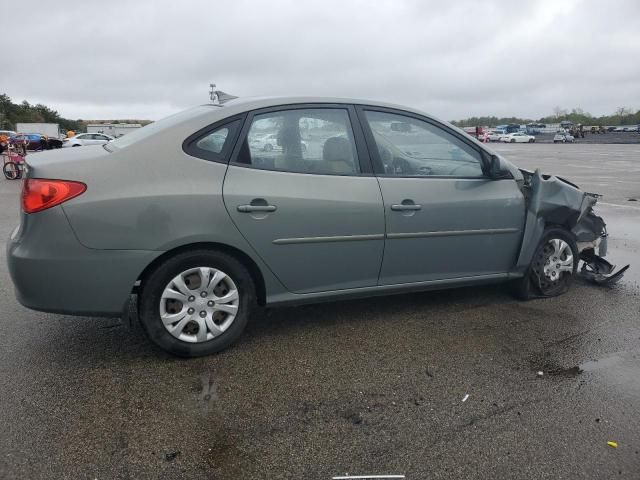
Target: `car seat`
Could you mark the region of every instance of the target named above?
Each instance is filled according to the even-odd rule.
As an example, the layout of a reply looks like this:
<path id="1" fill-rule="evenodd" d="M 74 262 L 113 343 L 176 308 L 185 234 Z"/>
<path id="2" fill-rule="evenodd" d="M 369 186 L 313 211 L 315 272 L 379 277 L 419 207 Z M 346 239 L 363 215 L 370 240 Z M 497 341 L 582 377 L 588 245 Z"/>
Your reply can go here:
<path id="1" fill-rule="evenodd" d="M 323 149 L 323 161 L 327 170 L 332 173 L 344 174 L 349 173 L 355 173 L 355 165 L 353 151 L 351 143 L 347 138 L 341 137 L 331 137 L 326 140 Z"/>

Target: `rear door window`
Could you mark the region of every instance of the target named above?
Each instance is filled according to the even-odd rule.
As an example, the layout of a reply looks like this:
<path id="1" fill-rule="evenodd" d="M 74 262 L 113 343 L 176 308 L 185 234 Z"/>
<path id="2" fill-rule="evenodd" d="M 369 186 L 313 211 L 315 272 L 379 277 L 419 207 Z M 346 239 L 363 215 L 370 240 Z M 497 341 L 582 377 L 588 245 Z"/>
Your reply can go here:
<path id="1" fill-rule="evenodd" d="M 257 168 L 301 173 L 339 175 L 355 175 L 361 173 L 348 111 L 340 108 L 317 108 L 285 110 L 255 115 L 243 144 L 237 161 Z"/>

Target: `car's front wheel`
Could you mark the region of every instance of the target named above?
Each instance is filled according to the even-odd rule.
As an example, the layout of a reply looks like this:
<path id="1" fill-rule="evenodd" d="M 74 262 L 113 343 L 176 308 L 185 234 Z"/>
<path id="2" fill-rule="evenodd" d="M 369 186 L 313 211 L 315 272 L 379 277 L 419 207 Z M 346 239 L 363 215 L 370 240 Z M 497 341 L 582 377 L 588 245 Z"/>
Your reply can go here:
<path id="1" fill-rule="evenodd" d="M 537 297 L 552 297 L 565 293 L 569 288 L 575 277 L 579 260 L 579 254 L 573 234 L 565 229 L 555 227 L 547 229 L 544 233 L 540 243 L 535 252 L 527 274 L 521 279 L 516 282 L 516 293 L 519 298 L 526 299 Z"/>
<path id="2" fill-rule="evenodd" d="M 179 356 L 194 357 L 211 354 L 225 349 L 239 338 L 256 303 L 255 287 L 250 274 L 243 264 L 228 254 L 211 250 L 199 250 L 191 252 L 185 252 L 170 258 L 161 264 L 144 280 L 140 297 L 139 308 L 140 320 L 149 338 L 161 348 L 168 352 Z"/>

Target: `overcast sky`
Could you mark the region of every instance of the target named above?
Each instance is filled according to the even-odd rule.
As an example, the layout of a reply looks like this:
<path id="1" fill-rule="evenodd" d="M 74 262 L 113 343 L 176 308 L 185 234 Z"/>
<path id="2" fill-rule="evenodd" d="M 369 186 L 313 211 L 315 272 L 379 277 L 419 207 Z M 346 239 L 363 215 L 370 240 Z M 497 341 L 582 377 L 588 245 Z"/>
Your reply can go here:
<path id="1" fill-rule="evenodd" d="M 239 96 L 307 94 L 369 98 L 411 105 L 448 120 L 486 114 L 515 115 L 536 118 L 553 113 L 554 106 L 579 107 L 595 115 L 610 114 L 620 105 L 640 110 L 640 0 L 467 1 L 430 1 L 412 0 L 232 1 L 197 0 L 163 1 L 20 1 L 15 5 L 24 21 L 2 21 L 3 50 L 10 60 L 0 68 L 0 89 L 15 100 L 45 103 L 66 117 L 89 119 L 124 118 L 157 119 L 171 113 L 208 100 L 208 84 L 214 80 L 220 89 Z"/>

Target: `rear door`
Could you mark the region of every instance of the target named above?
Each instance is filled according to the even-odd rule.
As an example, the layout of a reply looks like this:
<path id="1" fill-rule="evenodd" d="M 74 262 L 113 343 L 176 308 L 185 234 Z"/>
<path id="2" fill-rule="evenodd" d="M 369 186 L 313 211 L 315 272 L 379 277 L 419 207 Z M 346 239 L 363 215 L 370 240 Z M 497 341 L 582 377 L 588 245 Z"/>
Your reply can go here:
<path id="1" fill-rule="evenodd" d="M 501 274 L 508 272 L 515 263 L 523 232 L 525 209 L 523 197 L 514 179 L 493 180 L 484 175 L 483 157 L 480 146 L 446 126 L 416 115 L 394 110 L 359 107 L 359 112 L 379 180 L 384 202 L 387 232 L 384 257 L 379 283 L 383 285 Z"/>
<path id="2" fill-rule="evenodd" d="M 300 293 L 327 291 L 376 285 L 382 259 L 385 226 L 382 199 L 377 179 L 373 176 L 363 136 L 357 121 L 353 123 L 355 108 L 344 105 L 313 104 L 282 107 L 256 111 L 248 116 L 226 174 L 223 191 L 226 208 L 239 230 L 274 273 L 290 291 Z M 275 136 L 275 145 L 264 141 Z"/>

